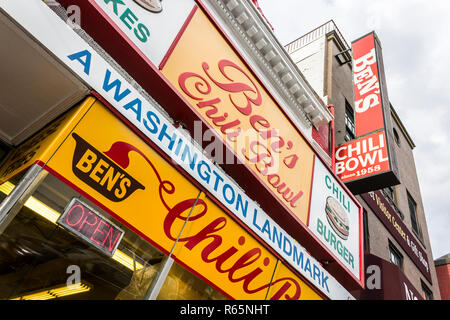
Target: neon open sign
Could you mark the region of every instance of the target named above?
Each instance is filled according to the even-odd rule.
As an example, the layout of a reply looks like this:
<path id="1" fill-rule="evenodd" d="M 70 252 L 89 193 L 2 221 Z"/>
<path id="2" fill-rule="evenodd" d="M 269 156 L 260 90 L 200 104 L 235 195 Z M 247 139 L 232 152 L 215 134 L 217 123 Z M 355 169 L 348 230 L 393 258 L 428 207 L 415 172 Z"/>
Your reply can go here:
<path id="1" fill-rule="evenodd" d="M 113 255 L 121 240 L 124 233 L 122 230 L 106 219 L 101 216 L 101 215 L 78 199 L 74 198 L 69 204 L 59 219 L 58 223 L 89 244 L 100 250 L 109 256 Z"/>

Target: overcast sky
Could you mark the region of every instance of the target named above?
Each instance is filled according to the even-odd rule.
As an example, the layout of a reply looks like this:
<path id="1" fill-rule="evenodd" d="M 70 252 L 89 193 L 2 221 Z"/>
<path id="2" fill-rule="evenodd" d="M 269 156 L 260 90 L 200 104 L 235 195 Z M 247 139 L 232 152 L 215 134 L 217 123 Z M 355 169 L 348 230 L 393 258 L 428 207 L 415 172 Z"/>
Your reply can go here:
<path id="1" fill-rule="evenodd" d="M 416 145 L 414 153 L 430 236 L 434 260 L 450 252 L 449 234 L 450 230 L 450 151 L 449 143 L 450 133 L 450 34 L 450 2 L 446 0 L 335 0 L 259 0 L 260 7 L 274 28 L 274 32 L 283 45 L 287 44 L 331 19 L 336 23 L 347 43 L 375 30 L 382 44 L 389 98 Z"/>

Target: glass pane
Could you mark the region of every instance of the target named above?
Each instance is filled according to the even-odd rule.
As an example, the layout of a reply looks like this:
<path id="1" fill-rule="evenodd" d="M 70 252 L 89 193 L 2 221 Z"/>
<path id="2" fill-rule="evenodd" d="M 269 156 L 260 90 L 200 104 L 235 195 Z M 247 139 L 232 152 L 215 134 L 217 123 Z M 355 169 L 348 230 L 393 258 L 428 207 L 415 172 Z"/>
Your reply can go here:
<path id="1" fill-rule="evenodd" d="M 430 289 L 422 282 L 421 285 L 422 283 L 422 294 L 425 300 L 433 300 L 433 295 Z"/>
<path id="2" fill-rule="evenodd" d="M 354 121 L 354 111 L 352 107 L 346 99 L 345 101 L 345 110 L 346 108 L 345 113 L 346 117 L 347 117 L 352 120 L 353 123 Z"/>
<path id="3" fill-rule="evenodd" d="M 396 265 L 400 268 L 402 268 L 402 258 L 399 253 L 398 254 L 395 248 L 389 247 L 390 255 L 390 260 L 392 263 Z"/>
<path id="4" fill-rule="evenodd" d="M 418 235 L 420 238 L 420 232 L 417 220 L 416 211 L 416 204 L 415 202 L 409 194 L 408 192 L 408 202 L 410 211 L 411 221 L 413 231 L 415 231 L 416 235 Z"/>
<path id="5" fill-rule="evenodd" d="M 142 299 L 154 275 L 149 270 L 157 269 L 163 254 L 126 227 L 70 188 L 49 174 L 0 237 L 0 299 L 129 299 Z M 110 257 L 57 224 L 56 220 L 73 197 L 77 197 L 84 203 L 91 207 L 104 218 L 110 221 L 124 231 L 124 235 L 113 257 Z M 80 287 L 72 287 L 68 285 L 78 282 L 77 278 L 82 282 Z"/>
<path id="6" fill-rule="evenodd" d="M 162 287 L 157 299 L 160 300 L 227 300 L 228 298 L 223 295 L 218 291 L 205 282 L 201 280 L 191 273 L 175 262 L 172 267 L 165 282 Z"/>

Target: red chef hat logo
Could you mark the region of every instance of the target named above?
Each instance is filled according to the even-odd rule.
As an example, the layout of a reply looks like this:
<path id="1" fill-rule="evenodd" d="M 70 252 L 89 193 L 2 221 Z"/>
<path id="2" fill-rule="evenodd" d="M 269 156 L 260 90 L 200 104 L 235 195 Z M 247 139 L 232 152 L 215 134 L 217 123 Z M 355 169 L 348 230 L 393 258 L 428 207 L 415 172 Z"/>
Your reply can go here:
<path id="1" fill-rule="evenodd" d="M 72 169 L 75 175 L 81 180 L 110 200 L 115 202 L 119 202 L 125 200 L 134 192 L 139 189 L 145 190 L 145 187 L 126 171 L 129 165 L 129 160 L 128 156 L 129 152 L 134 151 L 145 157 L 138 149 L 129 144 L 122 142 L 115 142 L 108 152 L 102 153 L 77 134 L 72 132 L 72 137 L 75 139 L 76 143 L 72 164 Z"/>

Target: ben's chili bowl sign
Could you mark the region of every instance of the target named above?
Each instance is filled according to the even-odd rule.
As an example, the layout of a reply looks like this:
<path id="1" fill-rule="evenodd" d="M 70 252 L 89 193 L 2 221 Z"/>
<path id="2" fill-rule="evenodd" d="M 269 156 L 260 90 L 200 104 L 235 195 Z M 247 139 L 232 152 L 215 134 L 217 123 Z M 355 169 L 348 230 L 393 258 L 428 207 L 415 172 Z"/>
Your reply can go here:
<path id="1" fill-rule="evenodd" d="M 49 9 L 42 2 L 33 2 L 29 4 L 37 18 L 27 19 L 30 7 L 25 8 L 13 2 L 0 2 L 4 10 L 62 62 L 95 90 L 100 93 L 113 108 L 132 124 L 133 128 L 154 143 L 189 175 L 197 181 L 234 215 L 284 259 L 289 264 L 323 293 L 331 299 L 344 299 L 353 298 L 345 288 L 332 276 L 299 244 L 280 227 L 226 175 L 207 158 L 203 156 L 202 152 L 158 110 L 153 102 L 149 101 L 117 72 L 98 54 Z M 130 176 L 146 187 L 139 172 L 130 172 Z M 43 20 L 52 25 L 55 33 L 49 34 L 48 29 L 41 24 Z M 129 196 L 129 200 L 148 189 L 137 189 Z M 70 141 L 75 142 L 74 137 Z"/>
<path id="2" fill-rule="evenodd" d="M 384 119 L 381 92 L 379 80 L 379 73 L 376 54 L 374 34 L 372 33 L 352 43 L 354 65 L 353 69 L 354 75 L 355 109 L 355 115 L 356 135 L 359 137 L 379 129 L 384 128 Z"/>
<path id="3" fill-rule="evenodd" d="M 392 123 L 390 115 L 390 106 L 388 97 L 380 42 L 373 31 L 367 35 L 357 40 L 352 42 L 355 103 L 355 115 L 356 139 L 336 147 L 336 173 L 346 184 L 354 194 L 361 194 L 369 191 L 378 190 L 388 186 L 395 185 L 399 183 L 396 153 L 392 148 L 393 139 L 392 134 Z"/>
<path id="4" fill-rule="evenodd" d="M 284 207 L 306 225 L 309 209 L 309 200 L 314 152 L 297 130 L 283 114 L 270 96 L 226 42 L 202 11 L 198 9 L 165 64 L 162 72 L 186 98 L 195 112 L 216 132 L 249 170 Z"/>
<path id="5" fill-rule="evenodd" d="M 338 147 L 336 150 L 336 174 L 340 177 L 343 182 L 351 181 L 378 174 L 388 171 L 390 168 L 386 139 L 384 130 L 364 137 L 356 139 Z"/>
<path id="6" fill-rule="evenodd" d="M 291 271 L 273 254 L 203 194 L 153 150 L 131 132 L 105 108 L 98 102 L 91 109 L 66 141 L 47 164 L 49 168 L 80 188 L 83 193 L 99 202 L 121 221 L 131 226 L 164 252 L 171 252 L 177 260 L 200 275 L 228 295 L 237 299 L 262 299 L 267 298 L 277 300 L 319 299 L 320 296 Z M 283 236 L 283 231 L 274 224 L 269 229 L 279 234 L 284 251 L 293 251 L 296 258 L 304 269 L 316 278 L 316 285 L 320 284 L 327 290 L 334 290 L 332 281 L 320 265 L 306 254 L 292 239 Z M 263 213 L 259 212 L 259 219 L 254 212 L 255 223 L 262 223 L 262 228 L 269 228 L 270 220 L 262 221 Z M 90 133 L 93 125 L 99 125 L 105 129 L 94 137 Z M 152 203 L 151 210 L 144 210 L 148 203 Z M 140 175 L 139 182 L 132 177 Z"/>
<path id="7" fill-rule="evenodd" d="M 187 99 L 192 110 L 215 131 L 260 182 L 286 210 L 286 214 L 291 214 L 296 217 L 315 234 L 317 222 L 310 215 L 316 214 L 310 206 L 310 198 L 325 205 L 327 198 L 319 188 L 311 193 L 311 187 L 324 179 L 315 177 L 317 169 L 313 169 L 314 162 L 318 163 L 317 168 L 323 168 L 333 180 L 336 186 L 339 184 L 331 172 L 317 159 L 313 150 L 262 85 L 258 81 L 232 48 L 227 43 L 201 10 L 197 10 L 161 71 Z M 357 202 L 343 186 L 339 186 L 341 194 L 346 196 L 348 202 L 352 202 L 352 236 L 345 239 L 347 246 L 341 250 L 342 242 L 336 250 L 336 240 L 331 245 L 327 239 L 316 234 L 317 238 L 336 258 L 352 276 L 360 281 L 362 273 L 359 261 L 361 257 L 360 207 Z M 325 219 L 325 212 L 323 208 L 320 212 Z M 260 138 L 252 140 L 252 136 Z M 336 216 L 330 220 L 335 221 Z"/>
<path id="8" fill-rule="evenodd" d="M 326 295 L 333 299 L 344 299 L 353 298 L 341 284 L 333 277 L 298 243 L 277 224 L 253 201 L 226 175 L 207 158 L 203 154 L 186 136 L 183 132 L 177 129 L 120 76 L 101 63 L 93 65 L 92 61 L 102 61 L 93 51 L 84 50 L 68 55 L 69 63 L 82 73 L 86 73 L 86 61 L 91 61 L 90 67 L 104 73 L 104 78 L 94 86 L 106 97 L 121 114 L 157 145 L 189 174 L 201 184 L 219 201 L 292 266 Z"/>

